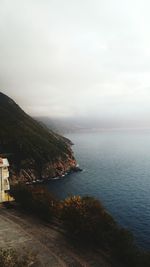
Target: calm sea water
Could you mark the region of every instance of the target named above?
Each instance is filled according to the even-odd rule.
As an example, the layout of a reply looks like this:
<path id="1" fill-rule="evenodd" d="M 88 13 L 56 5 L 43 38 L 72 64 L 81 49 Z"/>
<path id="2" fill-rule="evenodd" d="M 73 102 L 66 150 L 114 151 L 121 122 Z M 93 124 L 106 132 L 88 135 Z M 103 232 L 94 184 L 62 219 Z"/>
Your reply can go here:
<path id="1" fill-rule="evenodd" d="M 145 248 L 150 249 L 150 131 L 119 132 L 111 131 L 106 132 L 86 133 L 77 133 L 67 135 L 74 143 L 73 149 L 78 162 L 83 169 L 83 172 L 75 173 L 63 178 L 63 179 L 51 181 L 48 185 L 49 190 L 53 192 L 58 198 L 63 198 L 71 194 L 89 195 L 94 196 L 102 201 L 104 205 L 117 221 L 121 225 L 131 230 L 134 234 L 138 244 Z"/>

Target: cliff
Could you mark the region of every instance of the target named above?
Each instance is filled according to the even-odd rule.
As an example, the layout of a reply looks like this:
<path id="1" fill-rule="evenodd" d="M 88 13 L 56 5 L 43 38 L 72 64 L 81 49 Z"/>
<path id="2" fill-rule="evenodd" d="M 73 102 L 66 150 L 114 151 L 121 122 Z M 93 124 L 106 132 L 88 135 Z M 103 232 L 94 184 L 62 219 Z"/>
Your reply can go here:
<path id="1" fill-rule="evenodd" d="M 12 182 L 20 180 L 25 181 L 29 181 L 42 178 L 44 179 L 51 178 L 62 175 L 71 170 L 75 168 L 76 162 L 71 147 L 71 141 L 64 137 L 52 131 L 41 125 L 35 120 L 28 115 L 10 98 L 2 93 L 0 93 L 0 154 L 8 157 L 11 166 L 10 171 L 11 176 L 10 177 Z"/>

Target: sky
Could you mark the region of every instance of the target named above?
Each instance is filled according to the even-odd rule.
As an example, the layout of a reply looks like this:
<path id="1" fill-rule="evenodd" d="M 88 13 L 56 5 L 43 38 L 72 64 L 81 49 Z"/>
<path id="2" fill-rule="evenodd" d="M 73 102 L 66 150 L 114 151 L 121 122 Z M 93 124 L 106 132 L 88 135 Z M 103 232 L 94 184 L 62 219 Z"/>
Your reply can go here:
<path id="1" fill-rule="evenodd" d="M 123 121 L 130 124 L 147 127 L 150 127 L 150 15 L 149 17 L 150 3 L 148 0 L 112 0 L 19 0 L 0 0 L 0 90 L 11 97 L 27 112 L 33 116 L 42 116 L 64 118 L 86 118 L 91 120 L 111 122 L 111 126 L 116 121 Z"/>

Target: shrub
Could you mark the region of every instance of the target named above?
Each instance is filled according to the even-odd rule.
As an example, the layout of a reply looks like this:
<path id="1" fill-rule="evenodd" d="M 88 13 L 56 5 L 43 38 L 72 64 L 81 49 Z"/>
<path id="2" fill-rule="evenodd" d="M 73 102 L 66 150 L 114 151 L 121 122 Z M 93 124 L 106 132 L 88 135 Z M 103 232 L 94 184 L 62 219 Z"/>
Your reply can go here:
<path id="1" fill-rule="evenodd" d="M 14 188 L 12 188 L 10 193 L 13 198 L 14 198 L 17 203 L 20 203 L 22 207 L 27 209 L 31 207 L 32 199 L 32 192 L 28 187 L 23 184 L 17 184 L 12 187 Z"/>
<path id="2" fill-rule="evenodd" d="M 150 253 L 144 253 L 138 249 L 134 242 L 133 235 L 127 230 L 119 227 L 112 217 L 106 211 L 100 202 L 94 198 L 88 197 L 73 196 L 66 199 L 62 202 L 62 219 L 64 223 L 66 230 L 70 233 L 70 237 L 74 237 L 78 239 L 79 244 L 93 245 L 99 248 L 99 247 L 106 250 L 116 259 L 125 264 L 125 266 L 138 267 L 146 267 L 150 266 Z"/>
<path id="3" fill-rule="evenodd" d="M 14 198 L 16 202 L 20 204 L 23 208 L 29 211 L 33 212 L 43 219 L 47 221 L 48 221 L 56 214 L 57 206 L 57 202 L 56 200 L 44 187 L 40 186 L 27 186 L 23 184 L 18 184 L 13 187 L 11 194 Z"/>
<path id="4" fill-rule="evenodd" d="M 106 212 L 101 203 L 97 200 L 93 198 L 89 197 L 85 197 L 81 198 L 80 196 L 76 196 L 74 197 L 70 197 L 66 199 L 63 203 L 62 212 L 62 219 L 66 228 L 70 233 L 74 233 L 74 234 L 77 238 L 79 237 L 81 241 L 89 241 L 100 245 L 101 243 L 103 244 L 107 243 L 110 238 L 112 233 L 116 228 L 116 224 L 112 217 Z"/>
<path id="5" fill-rule="evenodd" d="M 57 215 L 57 207 L 58 205 L 56 200 L 46 189 L 46 188 L 37 186 L 33 189 L 32 190 L 32 210 L 39 216 L 43 219 L 48 221 L 53 218 L 52 217 Z"/>

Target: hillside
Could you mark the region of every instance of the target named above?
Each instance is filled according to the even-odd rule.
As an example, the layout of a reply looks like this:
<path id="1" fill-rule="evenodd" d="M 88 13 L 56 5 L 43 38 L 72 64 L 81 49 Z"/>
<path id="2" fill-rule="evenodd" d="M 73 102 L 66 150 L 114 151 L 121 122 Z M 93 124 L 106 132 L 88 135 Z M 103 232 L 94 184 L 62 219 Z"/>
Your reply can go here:
<path id="1" fill-rule="evenodd" d="M 0 154 L 5 155 L 8 157 L 11 164 L 11 175 L 12 179 L 21 179 L 30 180 L 30 176 L 32 179 L 44 177 L 42 178 L 54 177 L 58 175 L 61 175 L 75 166 L 76 166 L 76 162 L 73 155 L 71 148 L 71 142 L 67 139 L 49 130 L 44 126 L 41 125 L 35 120 L 28 115 L 11 99 L 7 96 L 0 92 Z"/>

